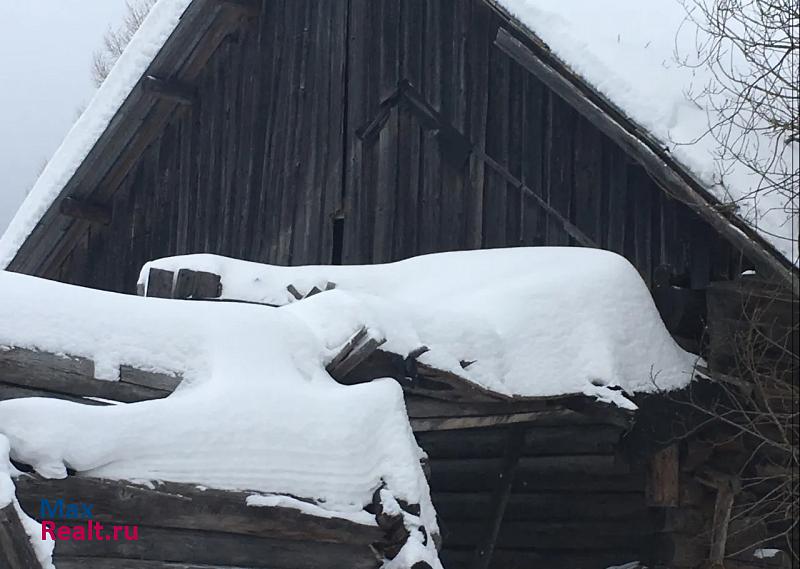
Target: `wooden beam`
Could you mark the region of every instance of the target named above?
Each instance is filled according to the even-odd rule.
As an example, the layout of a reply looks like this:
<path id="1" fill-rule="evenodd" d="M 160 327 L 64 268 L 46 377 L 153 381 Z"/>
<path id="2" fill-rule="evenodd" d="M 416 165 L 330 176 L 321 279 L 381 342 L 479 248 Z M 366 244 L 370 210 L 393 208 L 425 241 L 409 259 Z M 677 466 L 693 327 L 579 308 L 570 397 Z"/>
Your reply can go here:
<path id="1" fill-rule="evenodd" d="M 231 534 L 292 540 L 313 540 L 326 543 L 343 543 L 368 545 L 384 538 L 379 528 L 336 517 L 326 518 L 305 513 L 298 509 L 286 506 L 249 507 L 246 500 L 254 492 L 204 489 L 191 484 L 160 482 L 154 487 L 148 485 L 80 476 L 72 476 L 59 480 L 44 479 L 35 475 L 23 475 L 16 480 L 17 494 L 24 508 L 38 515 L 40 501 L 55 496 L 75 496 L 87 503 L 97 504 L 94 520 L 102 523 L 131 524 L 177 529 L 226 532 Z"/>
<path id="2" fill-rule="evenodd" d="M 0 509 L 0 566 L 4 569 L 41 569 L 41 565 L 36 556 L 35 552 L 17 511 L 13 503 Z"/>
<path id="3" fill-rule="evenodd" d="M 559 421 L 563 424 L 568 424 L 571 418 L 576 414 L 572 411 L 567 409 L 548 410 L 498 415 L 458 417 L 443 417 L 411 418 L 410 422 L 414 432 L 445 431 L 449 430 L 478 429 L 506 425 L 544 422 L 548 424 L 552 424 Z"/>
<path id="4" fill-rule="evenodd" d="M 657 507 L 677 507 L 679 503 L 680 492 L 679 485 L 680 466 L 679 461 L 679 448 L 677 444 L 673 444 L 656 452 L 648 461 L 648 473 L 646 489 L 646 499 L 648 506 Z"/>
<path id="5" fill-rule="evenodd" d="M 180 105 L 193 106 L 197 101 L 197 91 L 192 87 L 173 80 L 169 80 L 161 79 L 151 75 L 147 75 L 142 78 L 141 83 L 143 91 L 155 97 L 176 103 Z"/>
<path id="6" fill-rule="evenodd" d="M 542 50 L 541 56 L 501 27 L 494 42 L 497 47 L 534 75 L 636 160 L 662 188 L 665 192 L 688 206 L 753 262 L 765 277 L 778 279 L 796 295 L 800 295 L 800 281 L 797 277 L 797 271 L 752 227 L 737 217 L 729 215 L 714 196 L 700 184 L 655 141 L 638 128 L 608 101 L 601 101 L 596 91 L 568 70 L 550 54 Z M 530 31 L 522 30 L 528 37 L 534 36 Z"/>
<path id="7" fill-rule="evenodd" d="M 302 300 L 303 298 L 303 294 L 299 292 L 299 291 L 293 284 L 289 284 L 286 288 L 289 293 L 296 299 L 294 300 Z"/>
<path id="8" fill-rule="evenodd" d="M 110 207 L 102 204 L 84 201 L 71 197 L 66 197 L 59 203 L 59 210 L 62 215 L 76 219 L 104 225 L 109 225 L 112 220 L 112 211 Z"/>
<path id="9" fill-rule="evenodd" d="M 724 568 L 725 553 L 728 537 L 728 533 L 735 496 L 735 491 L 733 483 L 728 480 L 718 482 L 713 521 L 710 552 L 709 555 L 710 569 L 720 569 Z"/>
<path id="10" fill-rule="evenodd" d="M 93 397 L 126 403 L 163 398 L 170 394 L 169 390 L 126 382 L 127 378 L 138 378 L 139 383 L 144 382 L 141 378 L 147 375 L 153 382 L 159 374 L 141 371 L 133 372 L 129 367 L 124 373 L 124 378 L 119 381 L 102 381 L 94 378 L 94 363 L 90 360 L 78 357 L 58 355 L 46 352 L 13 347 L 9 349 L 0 349 L 0 383 L 19 386 L 23 388 L 66 395 L 76 397 Z M 175 382 L 178 376 L 164 374 L 159 381 L 163 384 Z"/>
<path id="11" fill-rule="evenodd" d="M 472 569 L 489 569 L 500 529 L 511 492 L 514 476 L 518 466 L 524 441 L 525 428 L 519 425 L 514 425 L 509 431 L 505 455 L 492 498 L 492 515 L 485 536 L 476 549 L 472 565 Z"/>
<path id="12" fill-rule="evenodd" d="M 175 374 L 168 374 L 142 370 L 126 365 L 120 366 L 120 381 L 127 384 L 131 384 L 170 392 L 174 391 L 182 381 L 182 376 Z"/>
<path id="13" fill-rule="evenodd" d="M 189 269 L 180 269 L 175 280 L 175 284 L 171 294 L 171 298 L 180 299 L 194 299 L 198 300 L 218 298 L 221 293 L 221 277 L 213 273 L 202 271 L 196 271 Z"/>
<path id="14" fill-rule="evenodd" d="M 174 272 L 156 268 L 151 268 L 149 272 L 147 281 L 144 292 L 146 296 L 160 298 L 172 298 L 173 285 L 174 279 Z"/>
<path id="15" fill-rule="evenodd" d="M 234 10 L 248 17 L 258 17 L 261 11 L 261 0 L 214 0 L 224 7 Z"/>
<path id="16" fill-rule="evenodd" d="M 365 362 L 386 340 L 383 338 L 378 338 L 371 336 L 367 333 L 360 331 L 354 337 L 359 337 L 356 341 L 348 343 L 343 350 L 328 367 L 328 371 L 333 378 L 342 383 L 347 383 L 348 374 L 354 370 L 361 364 Z M 343 353 L 345 349 L 347 352 Z"/>
<path id="17" fill-rule="evenodd" d="M 484 152 L 476 150 L 475 154 L 496 172 L 527 196 L 535 201 L 547 214 L 561 225 L 565 232 L 573 238 L 581 245 L 585 247 L 598 248 L 597 243 L 590 238 L 575 225 L 567 219 L 534 191 L 517 178 L 508 170 Z"/>

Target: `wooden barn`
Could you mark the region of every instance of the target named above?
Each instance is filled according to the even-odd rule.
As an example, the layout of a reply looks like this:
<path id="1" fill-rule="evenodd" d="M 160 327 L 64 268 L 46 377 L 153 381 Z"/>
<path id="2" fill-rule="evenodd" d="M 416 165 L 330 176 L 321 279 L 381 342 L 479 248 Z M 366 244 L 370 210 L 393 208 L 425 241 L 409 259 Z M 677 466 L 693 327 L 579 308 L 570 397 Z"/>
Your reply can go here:
<path id="1" fill-rule="evenodd" d="M 9 259 L 8 270 L 116 293 L 135 293 L 139 270 L 149 260 L 193 253 L 210 253 L 275 265 L 337 265 L 382 263 L 433 252 L 502 247 L 570 246 L 606 249 L 627 257 L 647 283 L 666 326 L 682 347 L 707 358 L 706 375 L 745 384 L 731 361 L 743 306 L 794 356 L 781 373 L 796 374 L 797 269 L 760 234 L 723 204 L 655 139 L 573 71 L 495 0 L 187 0 L 185 11 L 75 164 L 60 180 Z M 477 390 L 462 379 L 379 350 L 379 343 L 361 337 L 350 348 L 348 366 L 331 375 L 346 384 L 390 376 L 404 384 L 409 417 L 420 446 L 427 452 L 432 498 L 441 523 L 441 560 L 447 569 L 505 568 L 600 569 L 633 561 L 652 567 L 695 568 L 710 560 L 731 569 L 779 566 L 780 558 L 754 558 L 752 545 L 786 530 L 784 521 L 731 516 L 740 478 L 752 469 L 746 443 L 716 444 L 728 435 L 685 401 L 712 401 L 716 387 L 707 384 L 677 399 L 653 396 L 636 399 L 641 411 L 631 413 L 578 396 L 519 401 Z M 17 485 L 23 507 L 54 488 L 80 487 L 126 520 L 161 528 L 162 540 L 125 549 L 63 550 L 64 567 L 144 569 L 378 567 L 372 544 L 382 542 L 382 556 L 398 542 L 393 521 L 369 530 L 331 521 L 321 525 L 280 511 L 256 523 L 216 494 L 193 495 L 189 488 L 146 489 L 72 477 L 56 484 L 33 477 Z M 130 402 L 166 396 L 176 385 L 128 370 L 129 382 L 112 388 L 92 379 L 91 366 L 12 350 L 0 352 L 0 400 L 42 394 L 81 401 L 93 397 Z M 152 274 L 145 294 L 180 299 L 217 299 L 225 290 L 224 277 L 190 272 Z M 217 515 L 229 520 L 229 533 L 209 531 Z M 150 509 L 161 499 L 177 505 L 167 513 Z M 672 422 L 678 416 L 689 437 L 680 437 Z M 295 290 L 298 300 L 315 291 Z"/>

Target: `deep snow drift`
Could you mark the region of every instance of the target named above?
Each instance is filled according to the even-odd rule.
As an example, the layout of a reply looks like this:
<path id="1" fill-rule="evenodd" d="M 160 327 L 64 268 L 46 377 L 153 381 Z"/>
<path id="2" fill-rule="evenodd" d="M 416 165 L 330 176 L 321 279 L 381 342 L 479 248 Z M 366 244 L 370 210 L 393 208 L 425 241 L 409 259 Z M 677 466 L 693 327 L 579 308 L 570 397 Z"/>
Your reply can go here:
<path id="1" fill-rule="evenodd" d="M 631 394 L 657 388 L 680 388 L 690 381 L 693 357 L 679 348 L 669 336 L 637 271 L 623 258 L 605 251 L 571 248 L 532 248 L 443 253 L 385 265 L 338 267 L 273 267 L 211 256 L 176 257 L 151 263 L 164 268 L 188 267 L 221 273 L 224 297 L 272 303 L 280 308 L 239 303 L 195 302 L 126 296 L 71 286 L 0 271 L 0 343 L 95 359 L 97 377 L 114 381 L 120 364 L 183 373 L 184 383 L 166 399 L 96 408 L 54 399 L 31 398 L 0 402 L 0 439 L 8 437 L 12 457 L 32 466 L 45 477 L 64 477 L 68 466 L 86 475 L 139 481 L 162 480 L 314 499 L 317 514 L 366 522 L 362 510 L 383 483 L 388 497 L 422 505 L 421 521 L 430 534 L 439 532 L 400 386 L 388 378 L 350 387 L 337 384 L 324 367 L 353 334 L 363 326 L 388 339 L 383 348 L 405 354 L 424 345 L 431 349 L 420 359 L 436 367 L 457 372 L 480 385 L 506 395 L 539 396 L 584 393 L 631 408 L 632 404 L 616 386 Z M 419 558 L 439 567 L 432 539 L 423 547 L 421 533 L 411 531 L 414 537 L 389 567 Z M 291 283 L 302 291 L 332 281 L 337 288 L 297 302 L 285 288 Z M 275 504 L 278 497 L 248 499 L 252 506 Z M 464 371 L 460 359 L 476 360 Z"/>
<path id="2" fill-rule="evenodd" d="M 666 331 L 647 288 L 632 265 L 624 257 L 605 251 L 580 248 L 540 247 L 456 252 L 428 255 L 385 265 L 281 267 L 251 263 L 210 255 L 193 255 L 158 260 L 144 266 L 140 279 L 143 284 L 151 266 L 175 271 L 184 267 L 222 275 L 222 297 L 298 308 L 308 301 L 295 304 L 286 286 L 293 284 L 302 294 L 315 286 L 324 290 L 328 281 L 337 284 L 336 290 L 319 295 L 313 310 L 327 324 L 350 318 L 364 323 L 388 340 L 382 348 L 404 356 L 423 345 L 431 349 L 419 358 L 424 363 L 459 374 L 481 386 L 504 395 L 535 396 L 586 394 L 629 406 L 616 387 L 630 393 L 679 388 L 690 382 L 695 357 L 681 350 Z M 459 363 L 463 360 L 476 362 L 464 370 Z"/>
<path id="3" fill-rule="evenodd" d="M 237 304 L 186 302 L 141 298 L 94 291 L 0 271 L 0 343 L 99 358 L 104 377 L 122 362 L 183 372 L 186 378 L 179 389 L 167 399 L 106 407 L 93 407 L 52 399 L 22 399 L 0 402 L 0 433 L 10 440 L 12 457 L 33 466 L 42 476 L 65 477 L 67 466 L 87 475 L 118 479 L 188 482 L 216 488 L 287 494 L 314 500 L 331 515 L 355 519 L 383 481 L 393 496 L 422 506 L 422 520 L 429 532 L 438 533 L 428 489 L 420 464 L 422 453 L 412 435 L 400 386 L 390 379 L 352 387 L 341 386 L 326 374 L 323 366 L 355 330 L 352 319 L 325 321 L 328 312 L 313 307 L 330 301 L 351 302 L 343 292 L 282 310 Z M 437 567 L 432 539 L 427 550 L 412 540 L 408 546 Z"/>

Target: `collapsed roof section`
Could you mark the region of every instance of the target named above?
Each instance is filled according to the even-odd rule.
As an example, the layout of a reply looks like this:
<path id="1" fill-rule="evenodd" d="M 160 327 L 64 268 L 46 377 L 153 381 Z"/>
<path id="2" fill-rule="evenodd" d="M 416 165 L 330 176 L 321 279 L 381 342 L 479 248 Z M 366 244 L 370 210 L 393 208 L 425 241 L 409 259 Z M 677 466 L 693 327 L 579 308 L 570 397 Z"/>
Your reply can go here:
<path id="1" fill-rule="evenodd" d="M 332 326 L 331 322 L 347 322 L 348 330 L 364 325 L 382 344 L 379 349 L 450 375 L 498 397 L 551 397 L 580 394 L 626 407 L 633 405 L 622 394 L 681 388 L 690 382 L 696 357 L 683 351 L 670 337 L 639 274 L 626 259 L 613 253 L 591 249 L 547 247 L 502 249 L 434 254 L 383 265 L 282 267 L 250 263 L 207 254 L 168 258 L 146 264 L 140 276 L 140 288 L 155 296 L 159 283 L 147 283 L 152 270 L 168 272 L 178 288 L 181 270 L 217 275 L 205 296 L 282 307 L 307 321 L 313 329 L 323 330 Z M 310 294 L 314 298 L 299 304 L 296 300 Z"/>
<path id="2" fill-rule="evenodd" d="M 471 428 L 508 422 L 558 421 L 573 412 L 568 402 L 585 395 L 627 409 L 635 408 L 625 394 L 683 387 L 690 381 L 694 357 L 678 348 L 667 333 L 637 272 L 620 256 L 595 250 L 538 248 L 445 253 L 377 266 L 280 268 L 206 256 L 165 259 L 144 269 L 143 292 L 153 294 L 160 286 L 171 298 L 183 286 L 183 296 L 241 302 L 178 302 L 100 292 L 9 273 L 0 273 L 0 287 L 6 300 L 0 308 L 0 361 L 5 386 L 35 395 L 55 391 L 57 399 L 24 398 L 0 401 L 0 433 L 10 441 L 11 456 L 46 478 L 65 478 L 69 468 L 87 477 L 123 480 L 157 480 L 259 494 L 246 502 L 252 507 L 302 507 L 303 514 L 371 526 L 375 511 L 400 513 L 403 540 L 384 567 L 410 567 L 418 560 L 437 568 L 436 542 L 439 531 L 412 426 L 417 431 Z M 431 397 L 420 405 L 411 399 L 421 394 Z M 407 406 L 401 385 L 410 393 Z M 444 407 L 457 403 L 458 413 Z"/>

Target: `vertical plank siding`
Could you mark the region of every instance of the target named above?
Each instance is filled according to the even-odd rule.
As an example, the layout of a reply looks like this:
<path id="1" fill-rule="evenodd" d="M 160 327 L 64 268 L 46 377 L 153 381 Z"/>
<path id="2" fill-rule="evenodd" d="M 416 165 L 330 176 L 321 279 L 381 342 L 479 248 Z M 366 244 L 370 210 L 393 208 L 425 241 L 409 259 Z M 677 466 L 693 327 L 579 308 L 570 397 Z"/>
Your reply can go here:
<path id="1" fill-rule="evenodd" d="M 206 252 L 277 264 L 330 263 L 338 246 L 344 263 L 388 262 L 423 253 L 484 247 L 577 245 L 564 226 L 571 223 L 596 245 L 625 255 L 650 284 L 655 268 L 668 264 L 676 283 L 701 289 L 712 279 L 728 278 L 742 264 L 739 256 L 687 208 L 664 193 L 623 151 L 492 43 L 502 19 L 480 0 L 441 0 L 423 3 L 395 0 L 279 0 L 264 2 L 259 18 L 242 21 L 227 32 L 196 81 L 197 104 L 176 107 L 159 134 L 121 178 L 111 198 L 112 224 L 88 225 L 47 276 L 93 287 L 131 292 L 138 266 L 153 257 Z M 399 93 L 406 87 L 436 116 L 431 118 Z M 341 243 L 334 243 L 334 222 L 341 228 Z M 370 123 L 375 127 L 367 137 L 359 135 Z M 537 196 L 553 209 L 549 213 L 533 196 Z M 467 153 L 459 151 L 459 140 L 465 141 Z"/>

